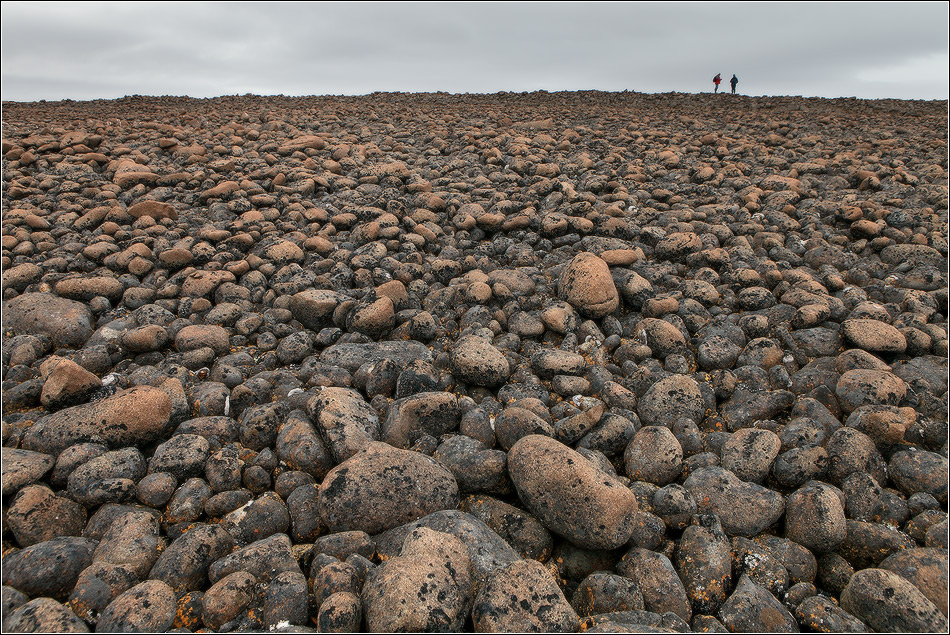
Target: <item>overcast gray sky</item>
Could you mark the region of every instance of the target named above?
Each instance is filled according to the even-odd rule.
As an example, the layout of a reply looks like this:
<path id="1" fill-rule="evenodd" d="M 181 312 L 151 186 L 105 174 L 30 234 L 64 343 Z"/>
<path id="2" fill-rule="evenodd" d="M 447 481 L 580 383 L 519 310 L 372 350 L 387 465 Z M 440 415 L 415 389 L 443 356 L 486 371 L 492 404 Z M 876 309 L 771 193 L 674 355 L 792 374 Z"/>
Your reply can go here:
<path id="1" fill-rule="evenodd" d="M 737 73 L 740 93 L 756 95 L 851 96 L 867 98 L 948 99 L 948 4 L 944 2 L 759 3 L 543 3 L 423 3 L 9 2 L 2 2 L 2 99 L 13 101 L 114 98 L 135 94 L 207 97 L 250 93 L 264 95 L 358 95 L 379 91 L 476 93 L 577 90 L 629 90 L 648 93 L 709 91 L 717 71 L 726 80 Z"/>

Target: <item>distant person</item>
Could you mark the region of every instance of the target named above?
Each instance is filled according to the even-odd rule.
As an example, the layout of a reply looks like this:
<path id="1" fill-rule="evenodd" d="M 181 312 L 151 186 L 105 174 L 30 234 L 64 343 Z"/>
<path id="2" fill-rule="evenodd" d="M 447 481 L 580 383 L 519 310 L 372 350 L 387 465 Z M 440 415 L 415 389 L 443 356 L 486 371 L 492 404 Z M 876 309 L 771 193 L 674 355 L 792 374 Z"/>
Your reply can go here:
<path id="1" fill-rule="evenodd" d="M 719 74 L 718 72 L 713 79 L 714 84 L 714 86 L 715 84 L 714 93 L 718 93 L 718 89 L 721 82 L 722 81 L 720 72 Z"/>
<path id="2" fill-rule="evenodd" d="M 730 81 L 731 87 L 731 93 L 735 95 L 736 89 L 736 87 L 738 83 L 738 79 L 736 75 L 734 74 L 731 79 Z"/>

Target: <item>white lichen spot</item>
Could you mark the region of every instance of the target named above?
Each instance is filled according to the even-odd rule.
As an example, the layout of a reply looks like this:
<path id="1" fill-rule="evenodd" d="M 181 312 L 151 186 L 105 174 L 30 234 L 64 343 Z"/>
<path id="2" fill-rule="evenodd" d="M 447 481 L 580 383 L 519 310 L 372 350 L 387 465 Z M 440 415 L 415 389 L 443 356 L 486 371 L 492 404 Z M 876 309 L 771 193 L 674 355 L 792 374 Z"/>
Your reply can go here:
<path id="1" fill-rule="evenodd" d="M 748 553 L 743 559 L 743 563 L 747 569 L 753 569 L 762 563 L 764 559 L 761 555 L 753 553 Z"/>

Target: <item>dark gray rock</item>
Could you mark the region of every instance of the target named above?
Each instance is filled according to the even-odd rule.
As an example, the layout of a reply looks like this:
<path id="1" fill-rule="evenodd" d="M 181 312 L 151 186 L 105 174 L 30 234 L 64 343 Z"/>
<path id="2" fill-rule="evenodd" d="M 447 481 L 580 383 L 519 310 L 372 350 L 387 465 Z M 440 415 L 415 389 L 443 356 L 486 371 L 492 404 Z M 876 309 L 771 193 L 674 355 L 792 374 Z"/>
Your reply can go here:
<path id="1" fill-rule="evenodd" d="M 841 608 L 855 616 L 876 631 L 885 632 L 903 631 L 908 632 L 945 632 L 948 626 L 947 617 L 909 581 L 896 573 L 883 569 L 869 568 L 856 572 L 841 594 Z"/>
<path id="2" fill-rule="evenodd" d="M 390 406 L 388 414 L 381 427 L 381 440 L 397 448 L 408 448 L 415 437 L 425 434 L 437 437 L 458 429 L 460 414 L 457 397 L 451 393 L 439 392 L 422 392 L 395 401 Z"/>
<path id="3" fill-rule="evenodd" d="M 579 616 L 584 617 L 605 613 L 611 613 L 625 611 L 638 611 L 643 609 L 643 599 L 636 581 L 619 575 L 605 572 L 591 574 L 581 581 L 572 597 L 571 604 Z"/>
<path id="4" fill-rule="evenodd" d="M 541 563 L 534 560 L 517 560 L 496 572 L 478 591 L 472 612 L 475 629 L 480 632 L 575 632 L 579 625 L 579 617 L 566 599 L 554 579 Z"/>
<path id="5" fill-rule="evenodd" d="M 719 467 L 704 467 L 693 472 L 684 482 L 684 486 L 696 502 L 700 512 L 717 514 L 722 523 L 722 527 L 727 534 L 750 537 L 760 533 L 777 522 L 785 510 L 783 497 L 779 494 L 759 485 L 742 481 L 732 473 Z"/>
<path id="6" fill-rule="evenodd" d="M 178 594 L 203 589 L 207 583 L 207 573 L 211 564 L 230 553 L 235 545 L 234 540 L 226 530 L 218 525 L 199 524 L 171 542 L 155 563 L 149 574 L 149 578 L 164 581 Z"/>
<path id="7" fill-rule="evenodd" d="M 423 343 L 412 341 L 386 341 L 382 342 L 362 344 L 348 343 L 334 344 L 323 351 L 320 356 L 320 360 L 325 363 L 345 368 L 351 372 L 355 372 L 362 365 L 368 363 L 376 363 L 388 359 L 402 366 L 419 359 L 430 363 L 433 361 L 432 352 Z"/>
<path id="8" fill-rule="evenodd" d="M 91 564 L 94 551 L 97 545 L 97 541 L 79 537 L 58 537 L 47 541 L 35 544 L 4 556 L 2 576 L 3 584 L 13 587 L 30 597 L 43 596 L 65 600 L 73 588 L 82 570 Z"/>
<path id="9" fill-rule="evenodd" d="M 452 473 L 436 461 L 419 453 L 397 449 L 381 442 L 371 442 L 365 448 L 331 470 L 321 485 L 319 507 L 321 517 L 331 531 L 361 530 L 373 534 L 410 522 L 435 511 L 457 508 L 459 501 L 458 485 Z"/>
<path id="10" fill-rule="evenodd" d="M 672 427 L 674 420 L 683 417 L 687 417 L 697 421 L 703 421 L 705 413 L 705 403 L 698 385 L 693 378 L 682 375 L 671 375 L 660 380 L 651 386 L 638 402 L 637 413 L 643 425 Z"/>
<path id="11" fill-rule="evenodd" d="M 518 555 L 507 542 L 482 521 L 466 512 L 455 510 L 445 510 L 432 513 L 414 521 L 379 534 L 375 538 L 376 550 L 381 557 L 391 557 L 399 554 L 406 536 L 419 527 L 458 537 L 466 547 L 476 581 L 480 583 L 492 575 L 496 570 L 518 559 Z"/>
<path id="12" fill-rule="evenodd" d="M 692 616 L 691 604 L 685 588 L 674 566 L 665 555 L 649 550 L 636 547 L 626 553 L 615 569 L 620 575 L 638 582 L 645 610 L 657 613 L 673 612 L 687 622 Z"/>
<path id="13" fill-rule="evenodd" d="M 300 568 L 292 552 L 290 539 L 286 534 L 278 533 L 235 550 L 215 561 L 208 570 L 208 578 L 212 584 L 233 573 L 241 571 L 249 573 L 262 582 L 268 583 L 281 573 L 288 571 L 293 572 L 300 572 Z"/>
<path id="14" fill-rule="evenodd" d="M 475 594 L 475 580 L 466 546 L 456 537 L 421 527 L 412 530 L 406 537 L 399 554 L 387 560 L 370 574 L 361 592 L 368 630 L 375 632 L 414 631 L 419 632 L 442 631 L 460 631 L 469 617 Z"/>
<path id="15" fill-rule="evenodd" d="M 718 613 L 719 619 L 731 632 L 800 632 L 797 622 L 784 606 L 767 590 L 751 581 L 746 575 L 739 579 L 735 589 Z"/>
<path id="16" fill-rule="evenodd" d="M 307 402 L 308 414 L 326 443 L 336 463 L 341 463 L 380 438 L 379 418 L 377 414 L 358 392 L 345 388 L 326 388 Z"/>
<path id="17" fill-rule="evenodd" d="M 551 534 L 537 519 L 528 512 L 497 499 L 483 495 L 471 495 L 461 500 L 460 509 L 470 514 L 487 525 L 490 529 L 500 537 L 523 558 L 531 558 L 544 562 L 551 555 L 553 543 Z M 477 557 L 473 556 L 473 561 L 477 566 L 479 561 Z"/>
<path id="18" fill-rule="evenodd" d="M 794 613 L 799 625 L 814 632 L 849 632 L 862 633 L 869 632 L 868 627 L 860 620 L 843 609 L 831 599 L 820 594 L 803 600 L 795 609 Z"/>

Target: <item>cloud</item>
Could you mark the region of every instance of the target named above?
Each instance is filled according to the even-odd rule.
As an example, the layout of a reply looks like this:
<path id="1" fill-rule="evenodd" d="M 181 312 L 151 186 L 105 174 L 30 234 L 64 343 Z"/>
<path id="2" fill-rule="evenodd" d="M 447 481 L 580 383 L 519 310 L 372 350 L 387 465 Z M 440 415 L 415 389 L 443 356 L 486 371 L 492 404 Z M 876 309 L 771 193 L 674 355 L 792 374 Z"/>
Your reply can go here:
<path id="1" fill-rule="evenodd" d="M 947 98 L 947 5 L 943 3 L 184 3 L 61 3 L 3 2 L 2 93 L 7 100 L 116 98 L 128 94 L 187 94 L 198 97 L 251 92 L 270 94 L 362 94 L 378 91 L 429 92 L 479 92 L 581 89 L 697 92 L 711 90 L 711 75 L 738 73 L 741 93 L 922 98 Z"/>

